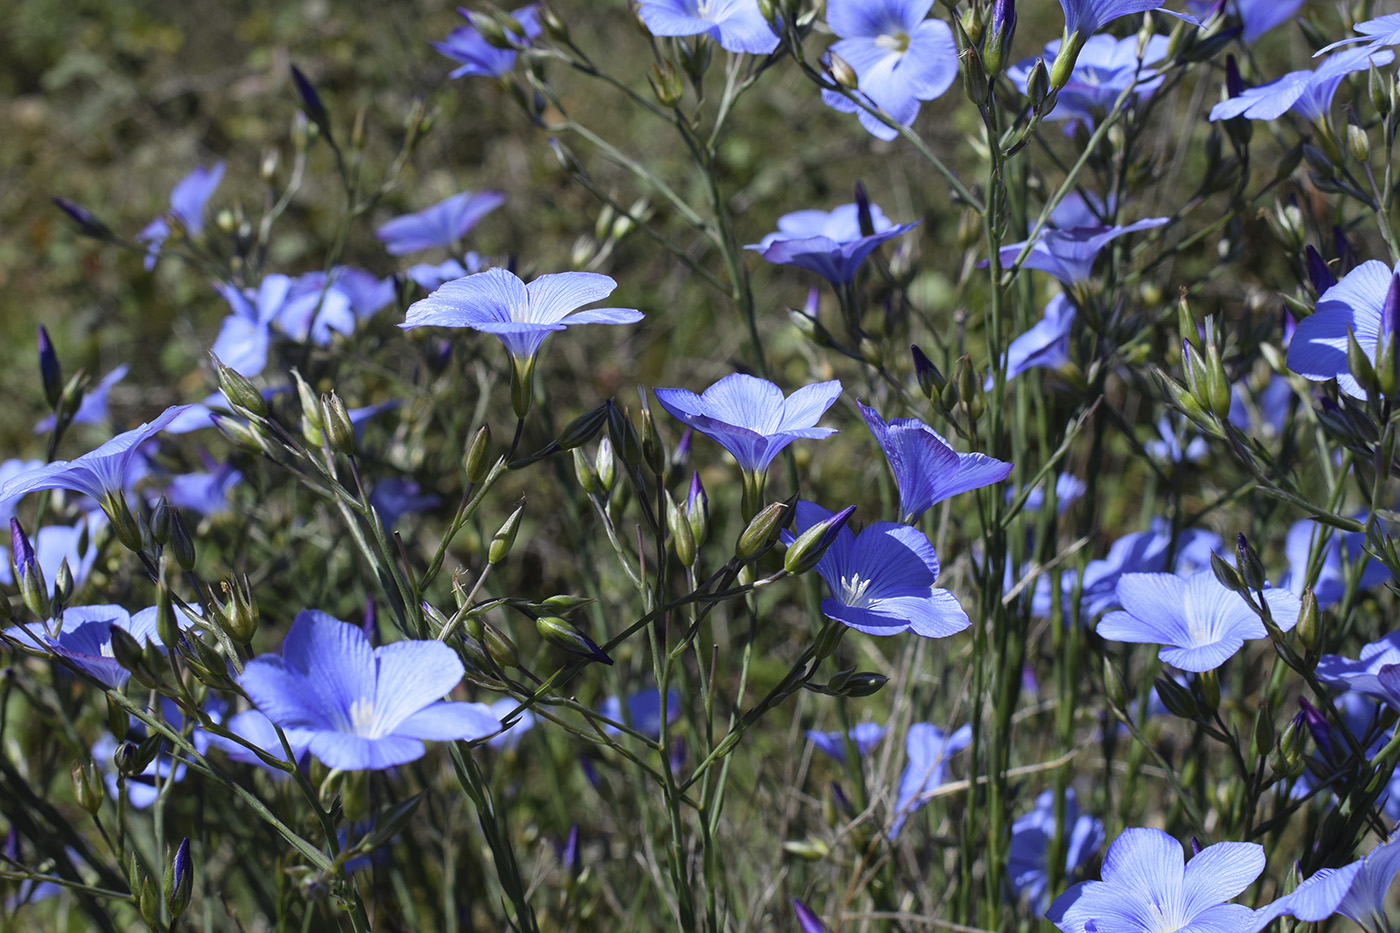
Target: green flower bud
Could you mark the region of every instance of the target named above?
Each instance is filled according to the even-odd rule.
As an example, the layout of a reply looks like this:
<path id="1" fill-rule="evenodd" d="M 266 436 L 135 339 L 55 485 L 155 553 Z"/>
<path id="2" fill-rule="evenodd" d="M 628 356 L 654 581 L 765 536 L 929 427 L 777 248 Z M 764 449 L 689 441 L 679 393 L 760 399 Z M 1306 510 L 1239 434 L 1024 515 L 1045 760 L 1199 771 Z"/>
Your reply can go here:
<path id="1" fill-rule="evenodd" d="M 555 616 L 542 616 L 536 619 L 537 630 L 545 641 L 572 654 L 590 660 L 612 665 L 613 661 L 599 646 L 565 619 Z"/>
<path id="2" fill-rule="evenodd" d="M 584 452 L 579 447 L 572 450 L 576 480 L 587 495 L 596 495 L 601 491 L 597 475 Z"/>
<path id="3" fill-rule="evenodd" d="M 248 378 L 226 366 L 211 351 L 210 355 L 220 391 L 234 412 L 248 418 L 261 419 L 266 417 L 268 413 L 266 401 L 262 394 Z"/>
<path id="4" fill-rule="evenodd" d="M 1320 611 L 1317 599 L 1312 587 L 1308 585 L 1301 596 L 1301 609 L 1296 627 L 1300 640 L 1308 652 L 1315 655 L 1321 648 L 1321 628 Z"/>
<path id="5" fill-rule="evenodd" d="M 1190 690 L 1168 677 L 1160 676 L 1153 679 L 1159 698 L 1169 713 L 1182 719 L 1195 720 L 1201 715 L 1196 697 Z"/>
<path id="6" fill-rule="evenodd" d="M 1259 591 L 1263 589 L 1265 584 L 1265 573 L 1259 557 L 1243 534 L 1238 533 L 1236 543 L 1236 568 L 1243 584 L 1251 591 Z"/>
<path id="7" fill-rule="evenodd" d="M 320 400 L 322 425 L 333 449 L 346 456 L 353 456 L 355 448 L 355 431 L 345 404 L 335 391 L 322 395 Z"/>
<path id="8" fill-rule="evenodd" d="M 830 547 L 834 544 L 855 509 L 853 504 L 824 520 L 816 523 L 801 534 L 788 547 L 784 561 L 784 568 L 788 573 L 796 575 L 811 569 L 817 565 Z"/>
<path id="9" fill-rule="evenodd" d="M 579 448 L 596 436 L 606 422 L 608 410 L 607 405 L 604 404 L 576 418 L 567 425 L 555 441 L 559 449 L 568 450 Z"/>
<path id="10" fill-rule="evenodd" d="M 735 554 L 740 560 L 747 561 L 771 545 L 777 538 L 779 531 L 789 518 L 789 506 L 785 503 L 771 503 L 755 515 L 741 534 L 736 545 Z"/>
<path id="11" fill-rule="evenodd" d="M 480 483 L 488 474 L 490 467 L 489 459 L 491 439 L 491 433 L 488 425 L 483 424 L 475 434 L 469 444 L 463 459 L 463 468 L 469 483 L 474 485 Z"/>
<path id="12" fill-rule="evenodd" d="M 171 513 L 170 534 L 168 546 L 180 568 L 187 573 L 193 571 L 196 561 L 196 554 L 193 542 L 178 509 L 172 508 Z"/>
<path id="13" fill-rule="evenodd" d="M 510 668 L 519 666 L 519 660 L 517 648 L 510 638 L 490 624 L 482 623 L 483 632 L 482 642 L 488 653 L 499 668 Z"/>
<path id="14" fill-rule="evenodd" d="M 594 467 L 597 484 L 603 494 L 611 493 L 616 479 L 616 467 L 612 441 L 608 436 L 604 436 L 600 441 L 595 457 Z"/>
<path id="15" fill-rule="evenodd" d="M 871 696 L 883 689 L 889 680 L 887 676 L 872 672 L 857 672 L 848 678 L 840 694 L 847 697 L 856 698 Z"/>
<path id="16" fill-rule="evenodd" d="M 697 556 L 696 542 L 688 520 L 667 491 L 666 496 L 667 504 L 666 521 L 671 543 L 678 560 L 686 567 L 693 566 Z"/>
<path id="17" fill-rule="evenodd" d="M 177 622 L 176 613 L 169 590 L 163 581 L 157 590 L 155 607 L 156 611 L 156 631 L 162 642 L 168 650 L 174 650 L 179 641 L 181 633 Z"/>
<path id="18" fill-rule="evenodd" d="M 493 537 L 488 547 L 488 562 L 493 565 L 499 563 L 505 559 L 514 543 L 524 508 L 523 501 L 507 519 Z"/>
<path id="19" fill-rule="evenodd" d="M 91 815 L 98 812 L 106 795 L 102 780 L 98 775 L 96 767 L 90 762 L 78 760 L 72 764 L 70 771 L 74 800 L 80 807 Z"/>
<path id="20" fill-rule="evenodd" d="M 1110 703 L 1118 710 L 1126 710 L 1127 703 L 1125 690 L 1122 679 L 1117 670 L 1106 657 L 1103 664 L 1103 676 L 1106 696 Z"/>
<path id="21" fill-rule="evenodd" d="M 1247 589 L 1236 570 L 1218 555 L 1212 552 L 1210 558 L 1211 569 L 1219 583 L 1231 592 L 1242 593 Z"/>

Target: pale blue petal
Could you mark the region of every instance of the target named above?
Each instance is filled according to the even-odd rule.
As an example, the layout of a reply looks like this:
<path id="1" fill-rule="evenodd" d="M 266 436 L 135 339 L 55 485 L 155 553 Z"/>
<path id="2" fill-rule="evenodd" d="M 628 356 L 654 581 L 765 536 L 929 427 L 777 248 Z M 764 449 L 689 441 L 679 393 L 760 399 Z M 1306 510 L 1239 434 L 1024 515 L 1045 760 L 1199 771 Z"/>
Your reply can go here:
<path id="1" fill-rule="evenodd" d="M 400 732 L 399 724 L 427 706 L 439 700 L 459 683 L 464 673 L 464 666 L 454 650 L 441 641 L 400 641 L 373 650 L 373 660 L 367 663 L 371 670 L 377 669 L 377 684 L 372 684 L 359 696 L 374 697 L 374 733 L 382 735 Z M 359 633 L 358 627 L 338 623 L 342 628 Z M 489 731 L 493 732 L 500 727 L 497 721 Z"/>
<path id="2" fill-rule="evenodd" d="M 395 735 L 435 741 L 475 740 L 496 734 L 501 728 L 501 722 L 485 703 L 444 702 L 432 704 L 414 713 L 405 719 L 393 730 Z"/>

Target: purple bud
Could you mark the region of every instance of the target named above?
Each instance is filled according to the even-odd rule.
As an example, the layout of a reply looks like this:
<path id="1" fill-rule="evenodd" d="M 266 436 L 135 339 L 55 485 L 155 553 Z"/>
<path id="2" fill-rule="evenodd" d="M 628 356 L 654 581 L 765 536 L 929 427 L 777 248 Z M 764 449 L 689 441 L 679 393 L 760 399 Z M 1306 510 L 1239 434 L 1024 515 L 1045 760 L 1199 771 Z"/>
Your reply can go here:
<path id="1" fill-rule="evenodd" d="M 1302 724 L 1306 726 L 1313 739 L 1314 743 L 1323 756 L 1331 760 L 1334 753 L 1334 747 L 1332 743 L 1332 731 L 1322 713 L 1308 702 L 1305 698 L 1299 697 L 1301 710 L 1294 718 L 1295 722 L 1301 720 Z"/>
<path id="2" fill-rule="evenodd" d="M 707 514 L 708 510 L 708 497 L 702 483 L 698 472 L 693 472 L 687 503 L 687 514 L 693 514 L 698 506 L 701 511 Z"/>
<path id="3" fill-rule="evenodd" d="M 56 409 L 61 398 L 63 388 L 61 368 L 55 351 L 45 326 L 39 325 L 37 342 L 39 363 L 45 397 L 50 409 Z"/>
<path id="4" fill-rule="evenodd" d="M 1381 312 L 1380 325 L 1378 335 L 1378 346 L 1389 344 L 1393 346 L 1397 333 L 1400 329 L 1400 274 L 1393 274 L 1391 283 L 1384 300 Z"/>
<path id="5" fill-rule="evenodd" d="M 1203 848 L 1198 839 L 1193 835 L 1189 840 L 1192 856 L 1193 857 L 1200 854 Z"/>
<path id="6" fill-rule="evenodd" d="M 1314 246 L 1308 244 L 1305 249 L 1305 262 L 1309 278 L 1314 291 L 1320 294 L 1338 282 L 1326 262 Z"/>
<path id="7" fill-rule="evenodd" d="M 994 0 L 989 25 L 990 34 L 1000 39 L 1004 34 L 1008 35 L 1015 30 L 1017 20 L 1014 0 Z"/>
<path id="8" fill-rule="evenodd" d="M 314 123 L 321 125 L 325 124 L 327 113 L 315 88 L 298 67 L 294 64 L 290 66 L 292 78 L 307 117 Z"/>
<path id="9" fill-rule="evenodd" d="M 577 877 L 580 865 L 579 850 L 579 828 L 575 822 L 572 826 L 559 854 L 560 861 L 568 877 L 573 878 Z"/>
<path id="10" fill-rule="evenodd" d="M 51 198 L 52 202 L 74 221 L 84 235 L 99 238 L 105 238 L 110 232 L 108 228 L 87 209 L 63 198 L 55 196 Z"/>
<path id="11" fill-rule="evenodd" d="M 1235 98 L 1241 96 L 1245 90 L 1244 82 L 1240 74 L 1236 60 L 1233 55 L 1227 55 L 1226 62 L 1226 89 L 1230 98 Z"/>
<path id="12" fill-rule="evenodd" d="M 816 317 L 819 313 L 820 307 L 820 290 L 816 287 L 811 287 L 809 291 L 803 310 L 806 314 L 812 317 Z"/>
<path id="13" fill-rule="evenodd" d="M 29 575 L 37 567 L 34 554 L 28 537 L 17 519 L 11 517 L 10 524 L 12 543 L 12 554 L 16 569 L 21 578 Z"/>
<path id="14" fill-rule="evenodd" d="M 673 449 L 672 462 L 680 466 L 684 466 L 688 462 L 691 451 L 693 431 L 688 426 Z"/>
<path id="15" fill-rule="evenodd" d="M 855 188 L 855 195 L 860 233 L 864 236 L 872 236 L 875 232 L 869 199 L 862 183 L 857 182 Z"/>
<path id="16" fill-rule="evenodd" d="M 801 933 L 827 933 L 827 928 L 816 915 L 799 900 L 795 897 L 790 900 L 797 918 Z"/>
<path id="17" fill-rule="evenodd" d="M 178 919 L 188 907 L 192 891 L 192 879 L 189 837 L 184 837 L 176 852 L 164 881 L 163 891 L 168 909 L 174 918 Z"/>

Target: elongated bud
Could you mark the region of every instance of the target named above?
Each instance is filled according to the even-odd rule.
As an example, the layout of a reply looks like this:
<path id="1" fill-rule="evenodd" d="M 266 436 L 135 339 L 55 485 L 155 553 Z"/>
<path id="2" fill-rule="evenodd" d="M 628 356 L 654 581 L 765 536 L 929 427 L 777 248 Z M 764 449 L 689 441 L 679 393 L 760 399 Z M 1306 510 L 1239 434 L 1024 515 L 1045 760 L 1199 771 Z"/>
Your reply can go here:
<path id="1" fill-rule="evenodd" d="M 609 401 L 608 406 L 608 427 L 615 454 L 621 457 L 624 463 L 633 467 L 639 467 L 643 464 L 640 439 L 630 419 L 626 410 Z"/>
<path id="2" fill-rule="evenodd" d="M 845 697 L 858 698 L 871 696 L 883 689 L 889 680 L 887 676 L 873 672 L 858 672 L 848 677 L 838 694 Z"/>
<path id="3" fill-rule="evenodd" d="M 983 54 L 983 58 L 987 74 L 994 77 L 1000 73 L 1005 64 L 1009 61 L 1010 49 L 1017 23 L 1017 19 L 1014 0 L 993 0 L 990 22 L 987 28 Z"/>
<path id="4" fill-rule="evenodd" d="M 1237 593 L 1245 592 L 1247 588 L 1240 578 L 1235 568 L 1218 555 L 1212 552 L 1210 558 L 1211 569 L 1219 583 L 1227 589 Z"/>
<path id="5" fill-rule="evenodd" d="M 958 53 L 959 62 L 965 94 L 974 105 L 981 107 L 989 99 L 991 88 L 988 71 L 976 44 L 970 44 Z"/>
<path id="6" fill-rule="evenodd" d="M 488 548 L 488 562 L 493 565 L 498 563 L 505 559 L 514 543 L 524 509 L 524 501 L 511 514 L 492 538 Z"/>
<path id="7" fill-rule="evenodd" d="M 1043 58 L 1037 58 L 1028 71 L 1026 79 L 1026 93 L 1035 111 L 1041 112 L 1051 109 L 1045 105 L 1049 102 L 1051 89 L 1049 73 Z"/>
<path id="8" fill-rule="evenodd" d="M 1272 712 L 1266 705 L 1260 711 L 1254 734 L 1254 749 L 1257 756 L 1264 759 L 1273 749 L 1275 741 L 1275 731 L 1273 727 Z"/>
<path id="9" fill-rule="evenodd" d="M 687 500 L 686 513 L 688 522 L 697 547 L 703 547 L 708 538 L 709 525 L 708 520 L 708 497 L 702 484 L 698 472 L 693 473 Z"/>
<path id="10" fill-rule="evenodd" d="M 463 459 L 463 468 L 468 482 L 474 485 L 480 483 L 486 476 L 490 469 L 489 457 L 490 453 L 491 433 L 488 425 L 483 424 L 474 435 L 468 446 Z"/>
<path id="11" fill-rule="evenodd" d="M 353 456 L 355 448 L 355 431 L 345 404 L 335 391 L 321 395 L 321 418 L 326 436 L 334 450 L 346 456 Z"/>
<path id="12" fill-rule="evenodd" d="M 1206 347 L 1203 356 L 1205 366 L 1207 407 L 1221 422 L 1227 419 L 1231 400 L 1231 388 L 1225 372 L 1220 352 L 1213 339 L 1211 326 L 1208 321 Z"/>
<path id="13" fill-rule="evenodd" d="M 1263 590 L 1265 583 L 1265 575 L 1262 563 L 1256 552 L 1243 534 L 1239 533 L 1236 540 L 1236 566 L 1241 580 L 1248 589 L 1254 591 Z"/>
<path id="14" fill-rule="evenodd" d="M 171 514 L 169 548 L 180 568 L 187 573 L 193 571 L 196 561 L 196 553 L 193 541 L 178 509 L 171 508 Z"/>
<path id="15" fill-rule="evenodd" d="M 293 376 L 302 413 L 303 423 L 304 428 L 308 424 L 318 432 L 323 429 L 322 412 L 318 397 L 310 385 L 306 382 L 297 369 L 293 368 L 291 372 Z M 318 440 L 316 446 L 320 446 Z"/>
<path id="16" fill-rule="evenodd" d="M 1354 123 L 1349 123 L 1347 129 L 1347 142 L 1349 154 L 1357 161 L 1363 163 L 1368 162 L 1370 152 L 1369 137 L 1364 128 Z"/>
<path id="17" fill-rule="evenodd" d="M 96 814 L 100 808 L 105 795 L 101 780 L 94 765 L 90 761 L 74 760 L 70 770 L 74 801 L 84 810 L 90 814 Z"/>
<path id="18" fill-rule="evenodd" d="M 148 523 L 153 540 L 163 547 L 169 543 L 171 529 L 171 515 L 172 509 L 167 498 L 163 495 L 152 509 Z"/>
<path id="19" fill-rule="evenodd" d="M 664 473 L 665 463 L 664 449 L 657 434 L 650 407 L 644 404 L 641 410 L 642 423 L 641 440 L 642 455 L 647 468 L 656 476 L 660 476 Z"/>
<path id="20" fill-rule="evenodd" d="M 667 505 L 667 525 L 673 550 L 682 565 L 688 567 L 693 566 L 697 556 L 697 550 L 694 536 L 686 516 L 671 498 L 669 491 L 666 495 Z"/>
<path id="21" fill-rule="evenodd" d="M 42 570 L 36 558 L 28 537 L 17 519 L 11 517 L 10 524 L 12 544 L 12 556 L 14 561 L 16 576 L 24 604 L 39 618 L 46 618 L 49 614 L 49 594 Z"/>
<path id="22" fill-rule="evenodd" d="M 211 351 L 210 356 L 220 390 L 234 412 L 250 418 L 259 419 L 265 418 L 268 412 L 266 401 L 261 393 L 249 379 L 223 364 Z"/>
<path id="23" fill-rule="evenodd" d="M 858 88 L 858 78 L 852 66 L 836 53 L 828 51 L 827 56 L 827 73 L 834 82 L 849 89 L 854 90 Z"/>
<path id="24" fill-rule="evenodd" d="M 62 396 L 63 384 L 61 367 L 55 351 L 45 327 L 41 324 L 38 329 L 38 351 L 39 365 L 45 398 L 50 408 L 56 411 Z"/>
<path id="25" fill-rule="evenodd" d="M 787 503 L 772 503 L 756 514 L 739 537 L 734 554 L 741 560 L 748 560 L 773 543 L 777 538 L 778 532 L 788 518 L 789 508 Z"/>
<path id="26" fill-rule="evenodd" d="M 99 503 L 110 522 L 114 535 L 122 545 L 135 553 L 141 553 L 144 546 L 141 529 L 136 519 L 120 491 L 113 491 L 103 497 Z"/>
<path id="27" fill-rule="evenodd" d="M 1213 711 L 1219 708 L 1220 700 L 1220 686 L 1217 670 L 1210 670 L 1196 674 L 1196 686 L 1200 701 L 1204 704 L 1207 709 Z"/>
<path id="28" fill-rule="evenodd" d="M 942 390 L 946 382 L 937 368 L 917 345 L 911 345 L 911 352 L 917 381 L 925 397 L 932 401 Z"/>
<path id="29" fill-rule="evenodd" d="M 1153 680 L 1158 696 L 1169 713 L 1183 719 L 1193 720 L 1199 717 L 1200 711 L 1196 698 L 1190 690 L 1168 677 L 1160 676 Z"/>
<path id="30" fill-rule="evenodd" d="M 1316 654 L 1321 646 L 1321 628 L 1320 611 L 1317 599 L 1312 587 L 1305 588 L 1301 598 L 1301 608 L 1296 628 L 1299 636 L 1304 646 L 1310 654 Z"/>
<path id="31" fill-rule="evenodd" d="M 290 69 L 294 85 L 302 104 L 302 110 L 308 120 L 324 134 L 329 141 L 333 138 L 328 114 L 315 88 L 296 65 L 291 65 Z"/>
<path id="32" fill-rule="evenodd" d="M 1281 776 L 1291 777 L 1301 773 L 1304 767 L 1303 755 L 1306 739 L 1306 730 L 1303 724 L 1303 714 L 1299 713 L 1292 719 L 1278 738 L 1276 759 L 1271 756 L 1269 767 Z"/>
<path id="33" fill-rule="evenodd" d="M 1126 694 L 1122 679 L 1117 670 L 1106 657 L 1103 664 L 1103 676 L 1106 696 L 1109 701 L 1116 709 L 1125 710 L 1127 705 Z"/>
<path id="34" fill-rule="evenodd" d="M 575 449 L 592 440 L 601 430 L 607 419 L 608 407 L 604 404 L 576 418 L 566 426 L 555 441 L 559 448 L 563 450 Z"/>
<path id="35" fill-rule="evenodd" d="M 184 837 L 173 858 L 167 867 L 163 881 L 163 893 L 172 921 L 177 920 L 186 911 L 191 898 L 193 877 L 191 863 L 189 837 Z"/>
<path id="36" fill-rule="evenodd" d="M 594 642 L 565 619 L 555 616 L 542 616 L 536 619 L 537 630 L 543 639 L 554 646 L 580 657 L 609 665 L 613 665 L 613 660 Z"/>
<path id="37" fill-rule="evenodd" d="M 958 374 L 958 386 L 959 400 L 963 405 L 970 421 L 975 422 L 985 408 L 982 398 L 982 383 L 977 378 L 969 357 L 965 355 L 959 359 Z"/>
<path id="38" fill-rule="evenodd" d="M 227 583 L 223 586 L 230 597 L 224 608 L 227 620 L 224 630 L 231 640 L 240 645 L 250 644 L 260 624 L 260 612 L 258 604 L 251 591 L 251 582 L 245 574 L 234 579 L 231 586 Z"/>
<path id="39" fill-rule="evenodd" d="M 1382 305 L 1375 351 L 1375 370 L 1380 391 L 1388 398 L 1393 397 L 1400 388 L 1400 336 L 1400 275 L 1393 274 Z"/>
<path id="40" fill-rule="evenodd" d="M 572 452 L 576 480 L 587 495 L 595 495 L 600 492 L 600 488 L 597 475 L 583 450 L 576 447 Z"/>
<path id="41" fill-rule="evenodd" d="M 176 610 L 173 604 L 169 590 L 162 581 L 162 585 L 158 586 L 156 598 L 156 631 L 162 643 L 169 649 L 173 650 L 180 640 L 180 632 L 176 616 Z"/>
<path id="42" fill-rule="evenodd" d="M 1309 282 L 1313 290 L 1319 295 L 1338 282 L 1328 265 L 1316 248 L 1309 243 L 1305 248 L 1305 262 L 1309 278 Z"/>
<path id="43" fill-rule="evenodd" d="M 603 494 L 611 493 L 616 479 L 616 467 L 612 441 L 607 435 L 600 439 L 595 458 L 594 468 L 597 484 Z"/>
<path id="44" fill-rule="evenodd" d="M 822 521 L 816 523 L 801 534 L 788 547 L 784 560 L 784 569 L 791 574 L 800 574 L 815 567 L 835 541 L 855 510 L 856 506 L 852 505 Z"/>
<path id="45" fill-rule="evenodd" d="M 100 220 L 87 209 L 71 201 L 54 195 L 50 200 L 76 224 L 83 235 L 104 240 L 110 236 L 110 229 Z"/>
<path id="46" fill-rule="evenodd" d="M 481 640 L 492 660 L 501 668 L 519 667 L 518 649 L 510 638 L 492 625 L 482 623 L 482 633 Z"/>
<path id="47" fill-rule="evenodd" d="M 818 660 L 823 660 L 834 652 L 849 627 L 841 623 L 832 621 L 826 623 L 818 635 L 814 648 L 814 657 Z"/>

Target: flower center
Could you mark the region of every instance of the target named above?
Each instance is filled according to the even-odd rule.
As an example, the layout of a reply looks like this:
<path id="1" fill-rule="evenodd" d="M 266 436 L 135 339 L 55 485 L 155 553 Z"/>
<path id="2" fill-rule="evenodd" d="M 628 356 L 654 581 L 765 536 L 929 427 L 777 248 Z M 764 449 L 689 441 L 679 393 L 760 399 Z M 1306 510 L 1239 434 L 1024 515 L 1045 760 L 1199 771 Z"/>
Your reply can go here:
<path id="1" fill-rule="evenodd" d="M 374 738 L 375 710 L 373 701 L 365 698 L 358 698 L 352 702 L 349 712 L 350 716 L 350 732 L 355 735 L 367 738 Z"/>
<path id="2" fill-rule="evenodd" d="M 848 577 L 844 576 L 840 578 L 842 592 L 841 597 L 841 602 L 846 605 L 858 608 L 866 608 L 873 599 L 867 593 L 871 583 L 871 579 L 861 579 L 858 573 L 853 573 Z"/>
<path id="3" fill-rule="evenodd" d="M 877 47 L 899 54 L 906 53 L 910 43 L 910 36 L 908 32 L 901 30 L 891 34 L 883 34 L 874 39 Z"/>
<path id="4" fill-rule="evenodd" d="M 710 14 L 712 7 L 716 4 L 717 0 L 698 0 L 696 7 L 696 15 L 700 18 L 708 18 Z"/>

